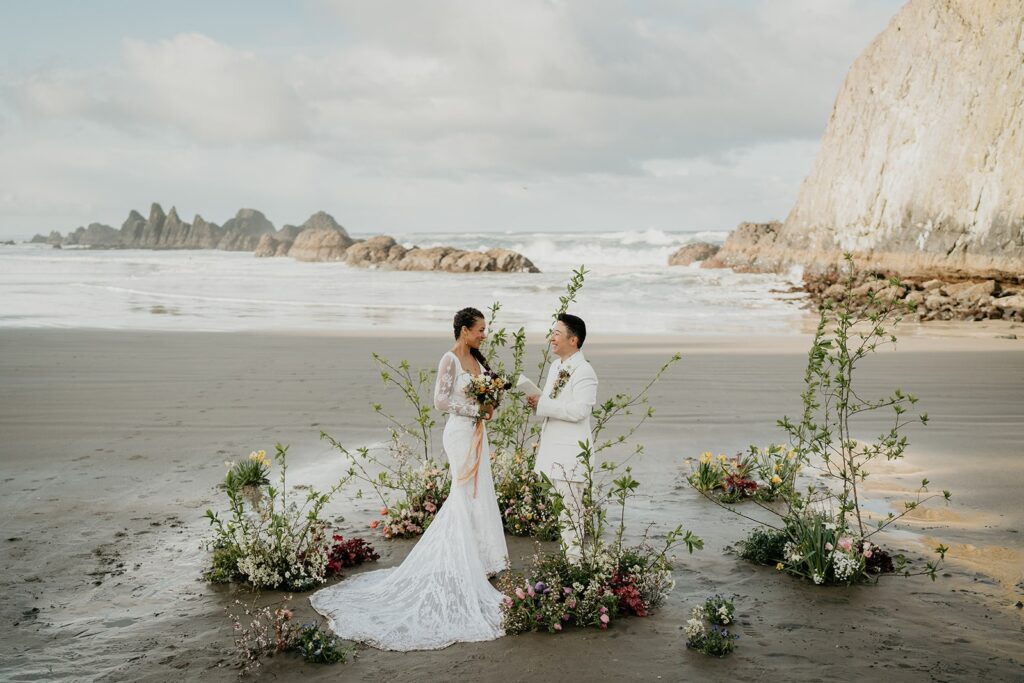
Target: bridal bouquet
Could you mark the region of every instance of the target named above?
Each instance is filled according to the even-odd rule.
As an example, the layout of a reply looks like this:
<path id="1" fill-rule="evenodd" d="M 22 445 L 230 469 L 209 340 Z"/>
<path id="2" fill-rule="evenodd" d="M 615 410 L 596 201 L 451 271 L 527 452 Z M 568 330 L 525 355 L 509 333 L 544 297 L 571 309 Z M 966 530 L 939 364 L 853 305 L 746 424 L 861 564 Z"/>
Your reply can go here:
<path id="1" fill-rule="evenodd" d="M 481 374 L 472 376 L 466 388 L 466 395 L 479 404 L 481 415 L 487 405 L 496 408 L 499 404 L 506 390 L 510 389 L 512 385 L 510 380 L 504 376 L 489 372 L 485 372 Z"/>

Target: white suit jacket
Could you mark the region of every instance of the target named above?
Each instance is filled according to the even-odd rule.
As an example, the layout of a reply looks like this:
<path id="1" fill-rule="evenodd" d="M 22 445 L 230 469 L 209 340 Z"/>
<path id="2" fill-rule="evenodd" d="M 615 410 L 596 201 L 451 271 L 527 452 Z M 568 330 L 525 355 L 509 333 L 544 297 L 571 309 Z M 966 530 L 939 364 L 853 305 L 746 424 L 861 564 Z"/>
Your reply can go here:
<path id="1" fill-rule="evenodd" d="M 591 429 L 591 411 L 596 402 L 598 381 L 595 371 L 585 359 L 581 350 L 563 362 L 558 358 L 552 363 L 536 409 L 537 415 L 544 418 L 534 470 L 553 479 L 579 481 L 583 477 L 578 471 L 580 449 L 579 441 L 590 442 L 592 438 Z M 559 374 L 564 368 L 570 372 L 570 378 L 553 400 L 550 396 Z"/>

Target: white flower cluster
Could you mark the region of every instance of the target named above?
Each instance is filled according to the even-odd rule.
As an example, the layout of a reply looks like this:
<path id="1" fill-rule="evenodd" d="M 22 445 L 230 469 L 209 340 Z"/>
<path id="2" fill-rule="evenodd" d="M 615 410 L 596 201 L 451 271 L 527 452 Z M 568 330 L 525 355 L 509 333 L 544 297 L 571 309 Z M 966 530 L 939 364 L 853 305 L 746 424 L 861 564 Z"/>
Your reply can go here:
<path id="1" fill-rule="evenodd" d="M 818 585 L 822 584 L 824 581 L 824 576 L 817 572 L 812 573 L 812 579 L 815 584 Z"/>
<path id="2" fill-rule="evenodd" d="M 244 525 L 236 529 L 236 537 L 239 550 L 238 571 L 255 587 L 275 588 L 284 585 L 291 587 L 303 587 L 324 583 L 329 550 L 323 522 L 317 524 L 310 524 L 301 538 L 286 527 L 280 535 L 268 527 L 257 525 Z"/>
<path id="3" fill-rule="evenodd" d="M 660 606 L 675 587 L 675 582 L 669 569 L 652 570 L 640 575 L 641 577 L 636 585 L 642 599 L 649 608 L 654 608 Z"/>
<path id="4" fill-rule="evenodd" d="M 787 562 L 792 565 L 795 565 L 799 563 L 803 560 L 803 556 L 799 552 L 798 546 L 792 542 L 787 542 L 784 546 L 784 557 Z"/>
<path id="5" fill-rule="evenodd" d="M 690 641 L 697 641 L 705 635 L 705 627 L 702 621 L 698 618 L 692 618 L 687 621 L 685 629 L 687 636 Z M 700 611 L 699 607 L 695 612 Z"/>
<path id="6" fill-rule="evenodd" d="M 838 581 L 846 581 L 853 577 L 860 566 L 860 562 L 849 554 L 841 552 L 834 552 L 832 555 L 833 573 Z"/>
<path id="7" fill-rule="evenodd" d="M 731 619 L 732 615 L 730 611 L 725 604 L 718 606 L 717 612 L 718 618 L 717 622 L 726 625 L 731 623 Z"/>

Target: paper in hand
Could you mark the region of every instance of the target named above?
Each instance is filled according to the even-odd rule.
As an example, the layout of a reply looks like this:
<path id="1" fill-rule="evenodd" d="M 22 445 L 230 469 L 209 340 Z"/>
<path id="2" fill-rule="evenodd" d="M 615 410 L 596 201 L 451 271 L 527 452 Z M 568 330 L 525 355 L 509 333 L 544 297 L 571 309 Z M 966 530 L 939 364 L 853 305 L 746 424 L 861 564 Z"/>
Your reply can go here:
<path id="1" fill-rule="evenodd" d="M 541 395 L 541 391 L 537 386 L 537 385 L 524 375 L 520 375 L 517 382 L 517 389 L 522 392 L 527 396 Z"/>

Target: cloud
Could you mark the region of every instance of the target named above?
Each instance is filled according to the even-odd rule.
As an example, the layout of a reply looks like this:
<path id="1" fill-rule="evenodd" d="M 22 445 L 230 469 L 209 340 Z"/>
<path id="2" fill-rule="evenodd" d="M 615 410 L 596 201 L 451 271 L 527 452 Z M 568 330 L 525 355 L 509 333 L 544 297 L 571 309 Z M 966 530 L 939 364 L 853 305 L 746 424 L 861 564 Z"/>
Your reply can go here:
<path id="1" fill-rule="evenodd" d="M 76 72 L 68 69 L 33 75 L 15 89 L 17 103 L 25 114 L 56 120 L 86 119 L 137 134 L 181 133 L 193 140 L 216 145 L 292 141 L 306 137 L 308 111 L 278 64 L 261 58 L 250 51 L 232 49 L 201 34 L 190 33 L 151 43 L 126 38 L 123 43 L 123 59 L 117 70 Z"/>
<path id="2" fill-rule="evenodd" d="M 396 229 L 569 227 L 575 223 L 607 229 L 686 226 L 692 220 L 717 230 L 739 218 L 783 217 L 806 173 L 841 81 L 850 64 L 898 8 L 896 0 L 779 0 L 731 3 L 496 1 L 409 3 L 320 0 L 316 21 L 335 24 L 335 41 L 253 45 L 196 31 L 155 38 L 111 34 L 120 49 L 108 63 L 58 63 L 17 75 L 0 71 L 0 143 L 6 148 L 0 178 L 6 191 L 0 209 L 0 231 L 27 217 L 38 225 L 63 214 L 65 223 L 120 220 L 127 208 L 161 198 L 218 221 L 243 203 L 278 212 L 276 223 L 299 221 L 317 208 L 334 209 L 339 220 Z M 80 215 L 89 207 L 105 212 L 117 205 L 117 216 Z M 68 208 L 40 214 L 48 199 Z"/>

